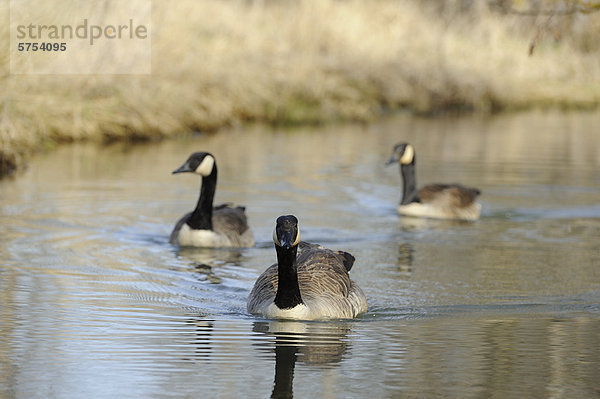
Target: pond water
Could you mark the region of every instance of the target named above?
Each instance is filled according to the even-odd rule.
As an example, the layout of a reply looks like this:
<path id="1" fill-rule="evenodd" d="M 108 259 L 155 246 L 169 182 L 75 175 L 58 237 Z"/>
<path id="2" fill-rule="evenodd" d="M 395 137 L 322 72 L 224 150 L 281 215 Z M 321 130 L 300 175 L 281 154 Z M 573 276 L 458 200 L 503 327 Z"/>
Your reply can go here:
<path id="1" fill-rule="evenodd" d="M 287 130 L 254 126 L 158 143 L 130 145 L 68 145 L 34 158 L 25 174 L 0 181 L 0 398 L 298 397 L 303 398 L 458 397 L 590 398 L 600 396 L 600 157 L 599 114 L 528 113 L 488 118 L 419 119 L 399 114 L 372 125 L 341 125 Z M 305 322 L 270 321 L 246 314 L 244 302 L 257 276 L 276 259 L 271 237 L 276 217 L 289 212 L 299 217 L 304 240 L 351 252 L 357 259 L 350 275 L 365 290 L 370 311 L 353 321 Z M 254 248 L 239 250 L 178 249 L 167 242 L 175 220 L 195 206 L 201 180 L 195 175 L 170 175 L 192 151 L 209 150 L 216 156 L 219 172 L 216 201 L 244 204 L 257 242 Z M 460 182 L 482 189 L 482 218 L 474 223 L 401 218 L 395 213 L 402 189 L 398 166 L 384 167 L 394 143 L 407 140 L 417 148 L 417 183 Z"/>

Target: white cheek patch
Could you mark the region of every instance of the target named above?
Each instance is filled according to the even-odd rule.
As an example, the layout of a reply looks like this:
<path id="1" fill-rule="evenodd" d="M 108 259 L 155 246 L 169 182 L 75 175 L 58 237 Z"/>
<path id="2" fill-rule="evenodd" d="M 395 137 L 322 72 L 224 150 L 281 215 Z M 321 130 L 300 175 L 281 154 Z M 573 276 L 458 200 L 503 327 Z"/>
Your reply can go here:
<path id="1" fill-rule="evenodd" d="M 404 152 L 402 156 L 399 161 L 400 164 L 409 164 L 413 161 L 414 155 L 414 149 L 411 144 L 407 145 L 406 146 Z"/>
<path id="2" fill-rule="evenodd" d="M 214 157 L 210 156 L 212 155 L 207 155 L 196 169 L 194 172 L 203 176 L 207 176 L 211 174 L 214 167 L 215 161 Z"/>
<path id="3" fill-rule="evenodd" d="M 292 245 L 294 246 L 299 244 L 301 236 L 300 231 L 298 228 L 297 235 L 296 239 Z"/>

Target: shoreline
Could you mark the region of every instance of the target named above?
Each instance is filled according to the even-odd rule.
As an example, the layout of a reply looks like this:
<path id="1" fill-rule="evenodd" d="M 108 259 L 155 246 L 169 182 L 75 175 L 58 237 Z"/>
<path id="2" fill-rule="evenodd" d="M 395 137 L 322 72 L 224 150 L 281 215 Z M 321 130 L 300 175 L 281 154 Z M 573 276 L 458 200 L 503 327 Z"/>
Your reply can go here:
<path id="1" fill-rule="evenodd" d="M 537 42 L 532 56 L 527 49 L 547 18 L 500 14 L 481 4 L 460 10 L 456 4 L 439 7 L 439 3 L 383 0 L 371 2 L 321 0 L 297 2 L 224 2 L 209 0 L 201 2 L 182 1 L 175 4 L 159 1 L 153 3 L 152 30 L 152 75 L 10 75 L 7 43 L 2 43 L 0 78 L 0 178 L 18 172 L 34 152 L 66 142 L 85 141 L 109 142 L 158 140 L 195 131 L 215 131 L 228 126 L 253 122 L 280 125 L 296 125 L 375 120 L 384 114 L 403 110 L 430 117 L 442 113 L 471 113 L 490 114 L 534 109 L 597 110 L 600 103 L 600 45 L 593 41 L 600 33 L 600 15 L 592 14 L 556 18 L 552 29 L 561 36 L 546 35 Z M 9 15 L 6 2 L 0 6 L 1 16 Z M 7 38 L 9 28 L 5 25 L 0 31 Z"/>

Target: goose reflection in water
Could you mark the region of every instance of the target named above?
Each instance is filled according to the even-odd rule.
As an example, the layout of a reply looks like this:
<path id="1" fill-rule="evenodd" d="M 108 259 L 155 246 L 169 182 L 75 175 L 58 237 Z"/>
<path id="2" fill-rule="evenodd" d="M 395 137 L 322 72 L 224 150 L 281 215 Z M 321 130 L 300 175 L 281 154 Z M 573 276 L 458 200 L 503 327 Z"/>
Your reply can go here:
<path id="1" fill-rule="evenodd" d="M 400 243 L 398 246 L 398 252 L 397 265 L 399 273 L 400 278 L 408 279 L 411 277 L 413 269 L 412 268 L 414 258 L 413 253 L 414 255 L 415 250 L 413 245 L 409 243 Z"/>
<path id="2" fill-rule="evenodd" d="M 348 349 L 349 345 L 346 339 L 351 330 L 347 323 L 339 323 L 335 324 L 315 322 L 276 321 L 268 322 L 255 322 L 252 330 L 275 338 L 267 340 L 260 340 L 256 342 L 259 349 L 275 353 L 275 371 L 273 388 L 271 398 L 293 398 L 293 382 L 295 365 L 297 360 L 306 365 L 312 366 L 329 367 L 337 365 L 343 358 Z"/>
<path id="3" fill-rule="evenodd" d="M 175 252 L 177 258 L 196 264 L 200 264 L 212 267 L 228 264 L 227 265 L 241 266 L 244 262 L 244 256 L 242 250 L 238 249 L 232 249 L 226 248 L 222 249 L 204 248 L 182 247 Z"/>
<path id="4" fill-rule="evenodd" d="M 244 263 L 243 254 L 239 249 L 224 249 L 202 248 L 181 248 L 176 252 L 176 256 L 180 259 L 186 261 L 191 265 L 201 281 L 207 281 L 213 284 L 220 284 L 222 281 L 215 271 L 220 267 L 227 265 L 234 266 L 240 266 Z"/>
<path id="5" fill-rule="evenodd" d="M 473 223 L 469 221 L 461 220 L 431 219 L 406 216 L 398 219 L 399 230 L 412 233 L 418 232 L 419 233 L 430 231 L 446 231 L 446 230 L 458 227 L 473 226 Z"/>
<path id="6" fill-rule="evenodd" d="M 194 330 L 193 340 L 192 344 L 195 349 L 194 359 L 202 359 L 208 361 L 210 361 L 213 355 L 214 350 L 212 342 L 214 340 L 214 336 L 215 321 L 211 319 L 197 318 L 191 318 L 186 321 L 186 324 Z M 190 360 L 188 357 L 186 360 Z"/>

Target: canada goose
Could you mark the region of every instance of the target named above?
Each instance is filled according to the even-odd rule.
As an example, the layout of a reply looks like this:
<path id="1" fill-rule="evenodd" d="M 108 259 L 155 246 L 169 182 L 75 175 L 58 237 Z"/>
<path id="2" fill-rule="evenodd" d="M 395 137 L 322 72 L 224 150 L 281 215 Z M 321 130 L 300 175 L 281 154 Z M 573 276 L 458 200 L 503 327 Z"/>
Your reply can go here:
<path id="1" fill-rule="evenodd" d="M 292 215 L 278 217 L 273 235 L 278 262 L 269 267 L 258 278 L 248 298 L 247 309 L 249 313 L 261 315 L 267 318 L 309 320 L 331 318 L 353 318 L 359 314 L 367 311 L 367 301 L 363 292 L 350 278 L 348 273 L 354 262 L 354 257 L 347 252 L 330 250 L 315 244 L 301 242 L 297 218 Z"/>
<path id="2" fill-rule="evenodd" d="M 197 152 L 192 154 L 182 166 L 171 173 L 175 174 L 187 172 L 198 174 L 202 176 L 201 192 L 195 209 L 181 218 L 175 226 L 170 236 L 170 243 L 182 246 L 207 247 L 252 247 L 254 243 L 253 234 L 248 225 L 244 206 L 234 207 L 224 204 L 213 207 L 213 200 L 215 193 L 217 178 L 217 165 L 213 155 L 206 152 Z"/>
<path id="3" fill-rule="evenodd" d="M 387 164 L 399 163 L 403 182 L 403 193 L 401 201 L 397 209 L 399 214 L 409 216 L 444 219 L 477 220 L 480 215 L 481 205 L 476 202 L 476 197 L 480 194 L 480 190 L 457 184 L 431 184 L 423 187 L 417 191 L 415 172 L 415 151 L 413 145 L 406 143 L 395 144 L 392 155 Z"/>

